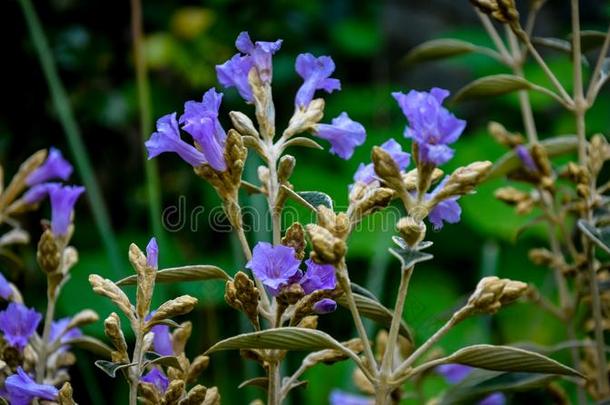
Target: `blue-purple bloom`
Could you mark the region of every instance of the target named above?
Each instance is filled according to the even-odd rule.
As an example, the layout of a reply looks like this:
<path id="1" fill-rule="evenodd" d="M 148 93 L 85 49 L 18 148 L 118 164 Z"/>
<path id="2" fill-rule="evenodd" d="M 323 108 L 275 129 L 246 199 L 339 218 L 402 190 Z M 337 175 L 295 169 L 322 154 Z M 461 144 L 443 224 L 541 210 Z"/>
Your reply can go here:
<path id="1" fill-rule="evenodd" d="M 321 315 L 330 313 L 335 311 L 337 307 L 337 303 L 333 300 L 329 298 L 324 298 L 314 303 L 313 308 L 314 313 Z"/>
<path id="2" fill-rule="evenodd" d="M 157 353 L 163 356 L 173 355 L 174 353 L 170 330 L 169 325 L 157 324 L 150 329 L 154 333 L 153 344 L 153 350 Z"/>
<path id="3" fill-rule="evenodd" d="M 459 364 L 444 364 L 436 367 L 436 371 L 444 377 L 449 384 L 456 384 L 462 381 L 473 371 L 472 367 Z M 506 398 L 504 394 L 500 392 L 496 392 L 487 396 L 478 402 L 477 405 L 504 405 L 506 401 Z"/>
<path id="4" fill-rule="evenodd" d="M 433 88 L 428 92 L 420 92 L 412 90 L 407 94 L 396 92 L 392 93 L 410 124 L 405 129 L 405 137 L 413 139 L 419 147 L 419 157 L 423 163 L 438 165 L 444 164 L 454 156 L 454 150 L 448 146 L 457 140 L 466 126 L 466 122 L 457 118 L 441 105 L 449 94 L 448 90 Z"/>
<path id="5" fill-rule="evenodd" d="M 37 184 L 33 186 L 24 193 L 22 197 L 23 202 L 27 204 L 35 204 L 41 201 L 46 198 L 48 194 L 50 189 L 54 187 L 60 186 L 60 183 L 40 183 L 42 184 Z"/>
<path id="6" fill-rule="evenodd" d="M 8 398 L 11 405 L 29 405 L 33 399 L 37 398 L 54 401 L 58 395 L 58 390 L 53 386 L 46 384 L 38 384 L 20 367 L 17 368 L 17 373 L 10 376 L 5 380 L 5 388 L 8 394 Z"/>
<path id="7" fill-rule="evenodd" d="M 49 188 L 49 193 L 51 204 L 51 229 L 53 234 L 57 236 L 63 236 L 67 234 L 72 218 L 73 208 L 81 194 L 85 191 L 85 188 L 81 186 L 55 186 Z"/>
<path id="8" fill-rule="evenodd" d="M 157 238 L 152 237 L 149 242 L 146 248 L 146 251 L 147 265 L 155 269 L 159 268 L 158 267 L 158 245 L 156 239 Z"/>
<path id="9" fill-rule="evenodd" d="M 460 221 L 461 215 L 461 208 L 457 202 L 460 196 L 455 196 L 439 202 L 430 212 L 428 216 L 429 221 L 433 224 L 435 230 L 438 230 L 442 228 L 445 222 L 450 223 L 456 223 Z M 433 198 L 444 186 L 449 177 L 445 177 L 445 179 L 439 183 L 431 193 L 426 194 L 426 200 Z"/>
<path id="10" fill-rule="evenodd" d="M 224 157 L 224 150 L 226 139 L 226 133 L 222 127 L 218 119 L 219 110 L 223 95 L 216 92 L 213 87 L 204 94 L 201 102 L 191 101 L 187 101 L 184 106 L 185 112 L 179 119 L 179 123 L 183 125 L 183 129 L 190 134 L 197 143 L 209 165 L 218 171 L 225 171 L 227 167 Z"/>
<path id="11" fill-rule="evenodd" d="M 534 173 L 540 172 L 528 148 L 522 145 L 517 145 L 515 148 L 515 152 L 517 156 L 527 171 Z"/>
<path id="12" fill-rule="evenodd" d="M 331 57 L 327 56 L 321 56 L 317 58 L 308 52 L 297 56 L 295 67 L 296 72 L 305 80 L 299 89 L 296 95 L 295 100 L 296 107 L 305 109 L 313 99 L 315 91 L 319 89 L 331 93 L 332 91 L 341 89 L 341 85 L 339 80 L 334 78 L 329 78 L 335 69 L 335 65 Z"/>
<path id="13" fill-rule="evenodd" d="M 35 310 L 28 308 L 24 305 L 19 303 L 11 302 L 5 310 L 0 312 L 0 330 L 3 334 L 4 338 L 11 346 L 15 347 L 21 351 L 27 344 L 30 338 L 35 332 L 39 324 L 42 319 L 42 315 Z"/>
<path id="14" fill-rule="evenodd" d="M 11 296 L 13 292 L 12 288 L 7 280 L 1 272 L 0 275 L 0 297 L 3 299 L 8 301 Z"/>
<path id="15" fill-rule="evenodd" d="M 253 42 L 247 32 L 241 32 L 238 36 L 235 43 L 236 48 L 242 53 L 247 55 L 250 58 L 253 65 L 257 70 L 260 78 L 264 83 L 270 83 L 272 78 L 272 55 L 280 49 L 282 43 L 282 39 L 271 42 L 259 41 Z M 246 80 L 247 78 L 247 71 L 246 73 Z"/>
<path id="16" fill-rule="evenodd" d="M 336 389 L 331 392 L 329 399 L 330 405 L 373 405 L 374 403 L 372 398 L 354 394 L 349 393 Z"/>
<path id="17" fill-rule="evenodd" d="M 50 342 L 54 342 L 59 338 L 61 343 L 66 343 L 71 340 L 79 337 L 83 335 L 82 331 L 79 328 L 75 327 L 67 329 L 71 321 L 71 317 L 66 317 L 52 322 L 50 331 L 49 340 Z M 60 347 L 60 350 L 66 350 L 67 346 L 65 345 Z"/>
<path id="18" fill-rule="evenodd" d="M 160 394 L 164 394 L 167 389 L 169 385 L 169 381 L 166 375 L 160 369 L 156 368 L 152 368 L 149 372 L 141 377 L 140 381 L 152 384 L 157 390 Z"/>
<path id="19" fill-rule="evenodd" d="M 333 119 L 331 124 L 317 124 L 315 127 L 315 135 L 330 142 L 331 146 L 330 152 L 346 160 L 352 157 L 355 147 L 363 144 L 366 138 L 366 132 L 364 127 L 359 123 L 350 119 L 345 111 L 337 117 Z"/>
<path id="20" fill-rule="evenodd" d="M 249 72 L 253 66 L 252 59 L 248 56 L 243 56 L 238 53 L 222 64 L 216 66 L 218 82 L 225 88 L 235 87 L 243 99 L 249 103 L 253 101 L 252 89 L 249 83 L 248 76 Z"/>
<path id="21" fill-rule="evenodd" d="M 61 153 L 58 149 L 51 147 L 45 162 L 36 169 L 27 177 L 26 182 L 27 186 L 31 186 L 45 182 L 49 180 L 58 178 L 63 180 L 67 180 L 73 171 L 72 165 L 65 159 L 63 157 Z"/>
<path id="22" fill-rule="evenodd" d="M 302 287 L 305 294 L 310 294 L 315 291 L 320 290 L 333 290 L 336 286 L 336 281 L 335 266 L 328 264 L 319 264 L 310 259 L 305 261 L 307 270 L 299 282 Z"/>
<path id="23" fill-rule="evenodd" d="M 409 164 L 410 154 L 402 151 L 401 145 L 395 140 L 392 138 L 382 144 L 381 147 L 384 151 L 388 152 L 398 166 L 400 171 L 403 171 Z M 368 185 L 374 182 L 377 178 L 374 168 L 374 164 L 370 163 L 366 165 L 361 163 L 354 175 L 354 181 L 363 183 Z"/>
<path id="24" fill-rule="evenodd" d="M 163 116 L 157 120 L 156 125 L 157 129 L 145 143 L 148 153 L 148 159 L 152 159 L 162 153 L 169 152 L 173 152 L 177 154 L 184 160 L 192 166 L 197 167 L 207 163 L 206 156 L 194 147 L 181 139 L 175 112 Z"/>
<path id="25" fill-rule="evenodd" d="M 294 278 L 300 278 L 300 273 L 299 266 L 301 261 L 296 258 L 294 248 L 282 245 L 275 245 L 265 242 L 259 242 L 253 249 L 252 259 L 246 265 L 253 273 L 269 290 L 272 295 L 276 296 L 279 292 L 280 288 L 294 281 Z"/>

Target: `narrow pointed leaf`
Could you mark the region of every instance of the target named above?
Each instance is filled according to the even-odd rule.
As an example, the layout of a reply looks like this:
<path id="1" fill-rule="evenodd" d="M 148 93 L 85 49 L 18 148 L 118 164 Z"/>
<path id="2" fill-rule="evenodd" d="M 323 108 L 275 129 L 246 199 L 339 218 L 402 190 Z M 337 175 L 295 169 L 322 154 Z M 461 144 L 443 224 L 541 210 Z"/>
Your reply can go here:
<path id="1" fill-rule="evenodd" d="M 563 39 L 550 37 L 532 37 L 532 43 L 549 48 L 555 50 L 568 53 L 571 53 L 571 42 Z"/>
<path id="2" fill-rule="evenodd" d="M 316 191 L 305 191 L 301 192 L 296 193 L 311 205 L 317 208 L 320 204 L 332 210 L 333 208 L 333 203 L 332 198 L 328 195 L 324 193 Z"/>
<path id="3" fill-rule="evenodd" d="M 111 352 L 114 351 L 110 347 L 100 340 L 90 336 L 82 335 L 82 336 L 67 340 L 64 344 L 69 346 L 76 347 L 86 350 L 96 355 L 107 359 L 111 359 Z"/>
<path id="4" fill-rule="evenodd" d="M 484 77 L 476 80 L 468 84 L 458 91 L 452 99 L 452 102 L 456 102 L 484 97 L 496 96 L 516 91 L 532 89 L 533 85 L 523 78 L 517 76 L 505 74 L 499 74 Z"/>
<path id="5" fill-rule="evenodd" d="M 593 242 L 599 247 L 607 253 L 610 254 L 610 227 L 597 228 L 588 222 L 582 219 L 578 220 L 578 226 L 585 236 Z"/>
<path id="6" fill-rule="evenodd" d="M 267 377 L 256 377 L 242 382 L 238 387 L 240 389 L 246 387 L 256 387 L 261 389 L 265 391 L 267 391 L 268 387 L 268 381 L 269 381 Z"/>
<path id="7" fill-rule="evenodd" d="M 389 248 L 389 252 L 397 258 L 398 258 L 401 263 L 401 266 L 404 270 L 413 266 L 417 263 L 430 260 L 433 258 L 433 255 L 420 251 L 408 248 L 392 247 L 394 248 Z"/>
<path id="8" fill-rule="evenodd" d="M 372 320 L 380 325 L 389 329 L 393 318 L 393 312 L 374 299 L 354 292 L 353 296 L 360 315 Z M 401 335 L 411 342 L 414 342 L 412 336 L 404 320 L 401 323 L 399 331 Z M 348 303 L 344 295 L 335 300 L 338 304 L 348 309 Z"/>
<path id="9" fill-rule="evenodd" d="M 347 349 L 329 335 L 321 331 L 295 327 L 284 327 L 282 328 L 269 329 L 263 331 L 238 335 L 224 340 L 217 343 L 207 350 L 206 354 L 224 350 L 245 349 L 273 349 L 309 351 L 327 349 L 335 349 L 347 354 Z M 350 356 L 354 353 L 350 352 Z"/>
<path id="10" fill-rule="evenodd" d="M 97 360 L 94 364 L 103 371 L 110 377 L 115 378 L 117 371 L 134 365 L 138 363 L 116 363 L 109 361 L 101 360 Z"/>
<path id="11" fill-rule="evenodd" d="M 352 282 L 351 281 L 350 285 L 353 292 L 360 295 L 364 296 L 376 301 L 380 301 L 379 300 L 372 292 L 356 283 Z"/>
<path id="12" fill-rule="evenodd" d="M 554 157 L 570 153 L 576 151 L 578 146 L 578 140 L 576 136 L 572 135 L 562 135 L 541 141 L 540 144 L 546 151 L 549 157 Z M 521 166 L 521 162 L 514 151 L 510 151 L 501 157 L 494 165 L 487 179 L 489 180 L 504 176 L 517 169 Z"/>
<path id="13" fill-rule="evenodd" d="M 474 367 L 498 371 L 507 371 L 554 374 L 583 377 L 579 372 L 543 355 L 522 349 L 508 346 L 480 345 L 474 345 L 459 350 L 447 358 L 447 363 L 457 363 Z"/>
<path id="14" fill-rule="evenodd" d="M 215 279 L 220 280 L 229 280 L 230 278 L 228 274 L 218 267 L 211 265 L 190 265 L 192 266 L 187 266 L 171 268 L 161 270 L 156 273 L 156 282 L 161 283 L 168 283 L 186 281 L 192 281 L 211 280 Z M 133 275 L 120 280 L 115 284 L 120 285 L 134 285 L 137 281 L 137 275 Z"/>
<path id="15" fill-rule="evenodd" d="M 456 39 L 435 39 L 421 44 L 412 49 L 404 58 L 404 63 L 411 64 L 434 60 L 442 59 L 469 53 L 474 52 L 477 48 L 474 44 Z"/>
<path id="16" fill-rule="evenodd" d="M 581 44 L 581 48 L 582 52 L 588 52 L 596 49 L 602 46 L 606 36 L 606 32 L 591 30 L 585 30 L 580 32 Z"/>
<path id="17" fill-rule="evenodd" d="M 287 141 L 283 146 L 284 150 L 285 149 L 291 146 L 301 146 L 316 149 L 323 150 L 323 147 L 315 141 L 313 139 L 305 137 L 296 137 Z"/>
<path id="18" fill-rule="evenodd" d="M 145 362 L 145 366 L 156 364 L 157 365 L 161 365 L 167 367 L 172 367 L 177 369 L 181 369 L 181 366 L 176 356 L 168 355 L 170 356 L 162 356 L 154 352 L 150 352 L 146 354 L 147 361 Z"/>

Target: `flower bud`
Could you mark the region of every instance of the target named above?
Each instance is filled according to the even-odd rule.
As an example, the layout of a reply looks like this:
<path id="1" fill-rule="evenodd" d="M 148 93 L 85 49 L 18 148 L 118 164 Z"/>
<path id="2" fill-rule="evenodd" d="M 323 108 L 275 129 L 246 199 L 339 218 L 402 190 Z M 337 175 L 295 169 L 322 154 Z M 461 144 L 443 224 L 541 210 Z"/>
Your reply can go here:
<path id="1" fill-rule="evenodd" d="M 327 229 L 315 224 L 308 224 L 306 229 L 311 241 L 313 250 L 311 258 L 320 263 L 324 263 L 333 264 L 337 263 L 345 256 L 347 249 L 345 242 L 341 239 L 336 237 L 329 231 Z"/>
<path id="2" fill-rule="evenodd" d="M 305 293 L 302 287 L 299 283 L 294 283 L 282 288 L 282 289 L 277 297 L 277 301 L 285 305 L 292 305 L 297 303 L 305 294 Z"/>
<path id="3" fill-rule="evenodd" d="M 490 121 L 488 125 L 488 130 L 492 137 L 499 143 L 507 148 L 512 149 L 517 146 L 522 144 L 526 141 L 521 134 L 515 134 L 508 131 L 506 129 L 503 125 L 499 123 L 494 121 Z"/>
<path id="4" fill-rule="evenodd" d="M 372 152 L 372 159 L 374 166 L 375 172 L 379 178 L 380 178 L 391 188 L 399 192 L 403 187 L 402 176 L 400 170 L 396 162 L 389 153 L 380 147 L 374 146 Z"/>
<path id="5" fill-rule="evenodd" d="M 113 312 L 108 316 L 104 322 L 104 329 L 105 335 L 109 338 L 116 350 L 116 351 L 112 353 L 112 360 L 115 362 L 129 362 L 129 357 L 127 353 L 127 344 L 123 333 L 121 329 L 121 324 L 119 316 Z"/>
<path id="6" fill-rule="evenodd" d="M 259 135 L 251 119 L 246 115 L 241 112 L 235 111 L 231 111 L 229 114 L 233 125 L 236 130 L 242 135 L 247 136 L 251 136 L 257 138 Z"/>
<path id="7" fill-rule="evenodd" d="M 241 303 L 242 309 L 255 328 L 259 328 L 258 311 L 258 305 L 260 297 L 260 293 L 251 279 L 243 272 L 239 271 L 234 277 L 235 292 L 237 300 Z"/>
<path id="8" fill-rule="evenodd" d="M 193 361 L 190 365 L 187 376 L 186 380 L 187 384 L 191 384 L 195 382 L 202 372 L 208 368 L 211 359 L 207 356 L 199 355 Z"/>
<path id="9" fill-rule="evenodd" d="M 529 259 L 536 265 L 543 266 L 551 266 L 556 259 L 552 252 L 547 249 L 541 248 L 537 248 L 529 250 L 528 255 Z"/>
<path id="10" fill-rule="evenodd" d="M 59 270 L 59 267 L 61 263 L 61 250 L 55 238 L 50 229 L 46 229 L 43 233 L 38 244 L 37 257 L 40 268 L 47 273 L 53 273 Z"/>
<path id="11" fill-rule="evenodd" d="M 426 227 L 423 221 L 417 221 L 413 218 L 409 216 L 401 218 L 396 225 L 397 230 L 410 247 L 414 247 L 422 241 L 425 236 L 426 232 Z"/>
<path id="12" fill-rule="evenodd" d="M 186 314 L 193 309 L 198 301 L 196 298 L 188 295 L 183 295 L 174 299 L 167 301 L 160 306 L 152 316 L 148 322 L 151 325 L 159 321 Z"/>
<path id="13" fill-rule="evenodd" d="M 293 172 L 296 163 L 296 159 L 291 155 L 285 155 L 280 158 L 278 169 L 278 181 L 281 183 L 286 183 L 291 176 Z"/>
<path id="14" fill-rule="evenodd" d="M 286 230 L 285 235 L 281 240 L 282 245 L 292 247 L 295 251 L 297 259 L 303 260 L 305 253 L 306 242 L 303 226 L 299 222 L 295 222 Z"/>

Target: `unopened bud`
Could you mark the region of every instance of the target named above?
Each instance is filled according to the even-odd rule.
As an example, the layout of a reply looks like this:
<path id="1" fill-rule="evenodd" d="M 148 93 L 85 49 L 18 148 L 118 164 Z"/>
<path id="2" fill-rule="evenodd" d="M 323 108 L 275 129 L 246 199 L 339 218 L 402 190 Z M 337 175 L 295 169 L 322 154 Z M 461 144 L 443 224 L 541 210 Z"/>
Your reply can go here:
<path id="1" fill-rule="evenodd" d="M 316 315 L 309 315 L 311 316 L 306 316 L 299 322 L 297 326 L 302 328 L 311 329 L 317 329 L 318 323 L 318 316 Z"/>
<path id="2" fill-rule="evenodd" d="M 277 297 L 278 302 L 287 305 L 292 305 L 297 303 L 305 294 L 305 293 L 302 287 L 299 283 L 293 283 L 281 289 L 280 293 Z"/>
<path id="3" fill-rule="evenodd" d="M 187 376 L 186 380 L 187 384 L 191 384 L 196 381 L 200 374 L 208 368 L 211 359 L 207 356 L 199 355 L 193 361 L 190 365 Z"/>
<path id="4" fill-rule="evenodd" d="M 180 401 L 180 405 L 198 405 L 202 403 L 205 399 L 207 388 L 199 384 L 189 390 L 188 394 L 187 394 L 186 398 Z"/>
<path id="5" fill-rule="evenodd" d="M 297 258 L 301 260 L 304 258 L 305 252 L 306 243 L 304 230 L 302 226 L 299 222 L 295 222 L 286 230 L 285 235 L 281 240 L 282 245 L 292 247 L 295 251 Z"/>
<path id="6" fill-rule="evenodd" d="M 38 244 L 37 257 L 40 268 L 47 273 L 53 273 L 59 270 L 59 268 L 61 261 L 61 250 L 57 242 L 50 229 L 46 229 L 43 233 Z"/>
<path id="7" fill-rule="evenodd" d="M 240 302 L 244 312 L 253 325 L 257 328 L 259 327 L 258 312 L 258 305 L 260 297 L 260 293 L 251 279 L 243 272 L 239 271 L 234 277 L 234 283 L 236 291 L 236 299 Z"/>
<path id="8" fill-rule="evenodd" d="M 422 241 L 425 236 L 426 232 L 426 227 L 423 221 L 417 221 L 413 218 L 409 216 L 401 218 L 396 225 L 397 230 L 410 247 L 414 247 Z"/>
<path id="9" fill-rule="evenodd" d="M 374 146 L 372 152 L 372 159 L 374 166 L 375 172 L 379 178 L 380 178 L 390 187 L 395 190 L 400 191 L 403 186 L 401 172 L 396 162 L 389 153 L 380 147 Z"/>
<path id="10" fill-rule="evenodd" d="M 278 169 L 278 180 L 280 183 L 284 183 L 288 181 L 292 174 L 296 163 L 296 159 L 291 155 L 285 155 L 280 158 Z"/>
<path id="11" fill-rule="evenodd" d="M 153 324 L 159 321 L 178 316 L 183 315 L 189 312 L 194 308 L 198 301 L 196 298 L 188 295 L 183 295 L 174 299 L 167 301 L 160 306 L 152 316 L 148 322 L 149 324 Z"/>
<path id="12" fill-rule="evenodd" d="M 340 261 L 345 256 L 347 249 L 345 242 L 341 239 L 336 237 L 328 230 L 318 225 L 312 224 L 308 224 L 306 229 L 311 241 L 313 250 L 312 254 L 312 258 L 319 263 L 325 263 L 334 264 Z"/>
<path id="13" fill-rule="evenodd" d="M 236 111 L 231 111 L 229 114 L 233 125 L 236 130 L 242 135 L 255 137 L 255 138 L 259 136 L 258 132 L 255 127 L 251 119 L 246 115 L 240 112 Z"/>
<path id="14" fill-rule="evenodd" d="M 509 132 L 503 125 L 497 122 L 491 121 L 488 125 L 488 130 L 492 137 L 499 143 L 507 148 L 512 149 L 517 146 L 523 144 L 525 141 L 522 135 Z"/>
<path id="15" fill-rule="evenodd" d="M 552 252 L 547 249 L 541 248 L 537 248 L 529 250 L 528 254 L 529 259 L 536 265 L 543 266 L 551 266 L 554 262 L 556 258 L 555 257 Z"/>

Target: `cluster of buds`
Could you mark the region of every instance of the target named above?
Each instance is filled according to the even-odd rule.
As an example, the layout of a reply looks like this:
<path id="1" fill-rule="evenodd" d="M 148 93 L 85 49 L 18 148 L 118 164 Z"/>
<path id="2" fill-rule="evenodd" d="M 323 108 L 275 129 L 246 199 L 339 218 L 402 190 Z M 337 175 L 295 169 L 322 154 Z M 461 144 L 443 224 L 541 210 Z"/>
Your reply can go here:
<path id="1" fill-rule="evenodd" d="M 529 193 L 517 189 L 513 187 L 508 186 L 497 189 L 494 194 L 495 198 L 511 206 L 514 206 L 517 213 L 523 215 L 530 213 L 539 200 L 538 193 Z"/>
<path id="2" fill-rule="evenodd" d="M 482 278 L 477 286 L 475 291 L 468 300 L 467 306 L 478 312 L 494 314 L 503 306 L 511 303 L 527 293 L 528 287 L 526 283 L 521 282 L 508 279 L 501 279 L 494 276 Z"/>
<path id="3" fill-rule="evenodd" d="M 508 24 L 512 27 L 519 27 L 519 13 L 516 7 L 514 0 L 471 0 L 471 3 L 480 11 L 488 15 L 498 22 Z"/>
<path id="4" fill-rule="evenodd" d="M 227 281 L 226 285 L 224 298 L 228 305 L 237 310 L 243 311 L 256 330 L 260 330 L 259 315 L 259 307 L 260 293 L 255 284 L 245 273 L 240 271 L 235 275 L 233 280 Z"/>
<path id="5" fill-rule="evenodd" d="M 307 224 L 306 230 L 312 245 L 312 249 L 311 258 L 318 263 L 326 263 L 335 265 L 344 259 L 347 252 L 347 247 L 346 240 L 351 228 L 351 222 L 347 214 L 342 212 L 337 214 L 329 208 L 322 205 L 317 207 L 317 224 Z"/>

